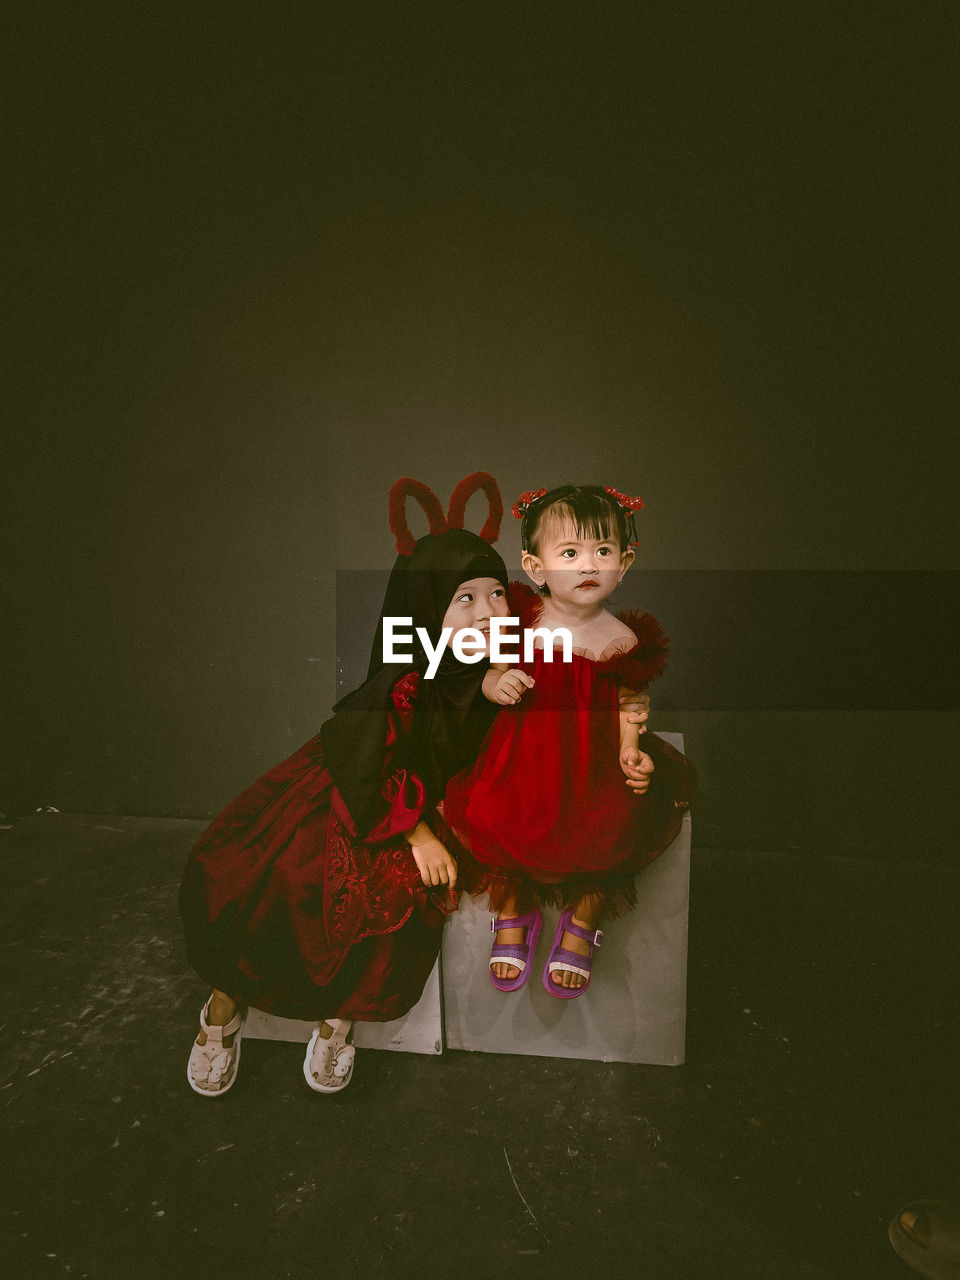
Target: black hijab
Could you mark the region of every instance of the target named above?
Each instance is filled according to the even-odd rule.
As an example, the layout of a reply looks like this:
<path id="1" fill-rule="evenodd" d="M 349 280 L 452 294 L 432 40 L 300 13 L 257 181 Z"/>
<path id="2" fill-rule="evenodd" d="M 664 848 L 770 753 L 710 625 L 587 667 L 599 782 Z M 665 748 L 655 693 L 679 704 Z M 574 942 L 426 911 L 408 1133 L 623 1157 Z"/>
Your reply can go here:
<path id="1" fill-rule="evenodd" d="M 469 531 L 457 529 L 420 538 L 411 556 L 398 555 L 388 584 L 372 648 L 366 682 L 335 705 L 334 716 L 321 727 L 321 741 L 327 766 L 361 835 L 379 818 L 391 689 L 397 680 L 412 669 L 424 674 L 429 660 L 414 631 L 421 626 L 436 645 L 442 628 L 442 620 L 460 583 L 485 576 L 507 585 L 505 563 L 491 545 Z M 447 647 L 432 680 L 420 679 L 411 728 L 397 749 L 393 765 L 416 775 L 424 785 L 429 808 L 439 802 L 450 778 L 473 761 L 498 708 L 483 697 L 481 686 L 487 663 L 462 664 Z M 383 664 L 383 618 L 389 616 L 412 617 L 412 662 Z"/>

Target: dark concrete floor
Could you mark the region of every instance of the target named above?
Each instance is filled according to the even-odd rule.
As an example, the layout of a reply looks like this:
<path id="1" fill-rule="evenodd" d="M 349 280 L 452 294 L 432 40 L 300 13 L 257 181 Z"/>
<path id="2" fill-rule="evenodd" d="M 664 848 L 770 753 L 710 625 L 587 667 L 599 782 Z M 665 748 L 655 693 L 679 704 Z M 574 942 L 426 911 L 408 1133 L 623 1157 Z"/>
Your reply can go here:
<path id="1" fill-rule="evenodd" d="M 247 1041 L 239 1084 L 220 1102 L 197 1099 L 185 1085 L 185 1060 L 204 990 L 184 962 L 174 895 L 186 850 L 203 823 L 179 820 L 43 815 L 23 820 L 0 838 L 8 923 L 3 938 L 2 1174 L 5 1274 L 15 1277 L 238 1277 L 509 1275 L 638 1275 L 654 1280 L 801 1280 L 905 1280 L 910 1274 L 886 1243 L 886 1223 L 901 1202 L 920 1195 L 960 1197 L 956 1003 L 959 876 L 940 865 L 699 851 L 693 858 L 688 1065 L 662 1068 L 448 1053 L 434 1058 L 367 1051 L 342 1098 L 313 1096 L 302 1083 L 298 1046 Z"/>

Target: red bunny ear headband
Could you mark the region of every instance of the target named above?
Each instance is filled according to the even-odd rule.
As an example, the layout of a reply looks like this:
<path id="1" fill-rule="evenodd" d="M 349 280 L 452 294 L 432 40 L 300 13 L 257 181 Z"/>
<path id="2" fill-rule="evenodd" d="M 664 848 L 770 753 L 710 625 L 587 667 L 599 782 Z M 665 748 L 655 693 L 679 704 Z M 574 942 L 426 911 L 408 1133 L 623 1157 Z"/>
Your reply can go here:
<path id="1" fill-rule="evenodd" d="M 630 547 L 639 545 L 635 523 L 635 513 L 645 508 L 645 504 L 641 498 L 625 495 L 609 486 L 604 486 L 604 490 L 625 515 L 628 539 Z M 548 490 L 542 488 L 536 491 L 528 491 L 522 494 L 512 507 L 512 513 L 515 518 L 524 520 L 533 507 L 547 494 Z"/>
<path id="2" fill-rule="evenodd" d="M 488 516 L 478 536 L 491 544 L 498 539 L 503 512 L 503 504 L 498 485 L 490 473 L 479 471 L 465 477 L 459 482 L 452 493 L 446 515 L 437 496 L 429 486 L 412 478 L 401 478 L 392 486 L 389 496 L 389 526 L 395 536 L 398 553 L 411 556 L 416 542 L 406 518 L 406 499 L 413 496 L 427 516 L 430 534 L 438 534 L 464 527 L 465 510 L 469 499 L 481 488 L 488 498 Z"/>

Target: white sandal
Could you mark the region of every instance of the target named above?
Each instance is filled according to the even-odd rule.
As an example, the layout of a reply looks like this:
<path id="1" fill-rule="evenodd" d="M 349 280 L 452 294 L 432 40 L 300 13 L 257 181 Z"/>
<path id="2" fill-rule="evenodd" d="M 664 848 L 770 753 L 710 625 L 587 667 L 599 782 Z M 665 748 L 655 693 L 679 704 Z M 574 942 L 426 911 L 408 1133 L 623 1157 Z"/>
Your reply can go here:
<path id="1" fill-rule="evenodd" d="M 326 1024 L 334 1029 L 328 1040 L 321 1037 L 319 1024 L 315 1029 L 307 1046 L 303 1067 L 304 1078 L 311 1089 L 318 1092 L 332 1093 L 339 1092 L 347 1086 L 352 1076 L 355 1053 L 354 1045 L 346 1043 L 353 1025 L 352 1021 L 344 1019 L 325 1019 Z M 315 1072 L 320 1078 L 314 1078 Z"/>
<path id="2" fill-rule="evenodd" d="M 187 1065 L 187 1079 L 192 1090 L 201 1096 L 218 1097 L 231 1088 L 236 1078 L 240 1056 L 243 1015 L 239 1010 L 227 1024 L 220 1026 L 207 1024 L 208 1002 L 200 1011 L 200 1026 L 207 1039 L 203 1046 L 194 1041 Z M 233 1045 L 229 1047 L 223 1046 L 223 1039 L 234 1035 Z"/>

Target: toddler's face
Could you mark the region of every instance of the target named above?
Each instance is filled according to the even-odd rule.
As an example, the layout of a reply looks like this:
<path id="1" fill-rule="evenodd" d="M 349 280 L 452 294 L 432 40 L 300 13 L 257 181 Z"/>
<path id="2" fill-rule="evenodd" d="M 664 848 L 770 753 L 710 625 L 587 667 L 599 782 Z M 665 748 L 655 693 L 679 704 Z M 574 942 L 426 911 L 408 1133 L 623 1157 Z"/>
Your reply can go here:
<path id="1" fill-rule="evenodd" d="M 498 580 L 491 578 L 479 578 L 460 583 L 442 620 L 442 628 L 451 628 L 453 635 L 465 628 L 475 628 L 488 638 L 487 643 L 489 653 L 489 625 L 491 617 L 505 617 L 510 614 L 504 587 Z"/>
<path id="2" fill-rule="evenodd" d="M 542 527 L 538 540 L 538 554 L 524 553 L 523 568 L 537 585 L 546 584 L 553 600 L 579 608 L 596 609 L 611 595 L 634 558 L 632 549 L 621 550 L 618 541 L 578 531 L 571 521 L 550 521 Z"/>

